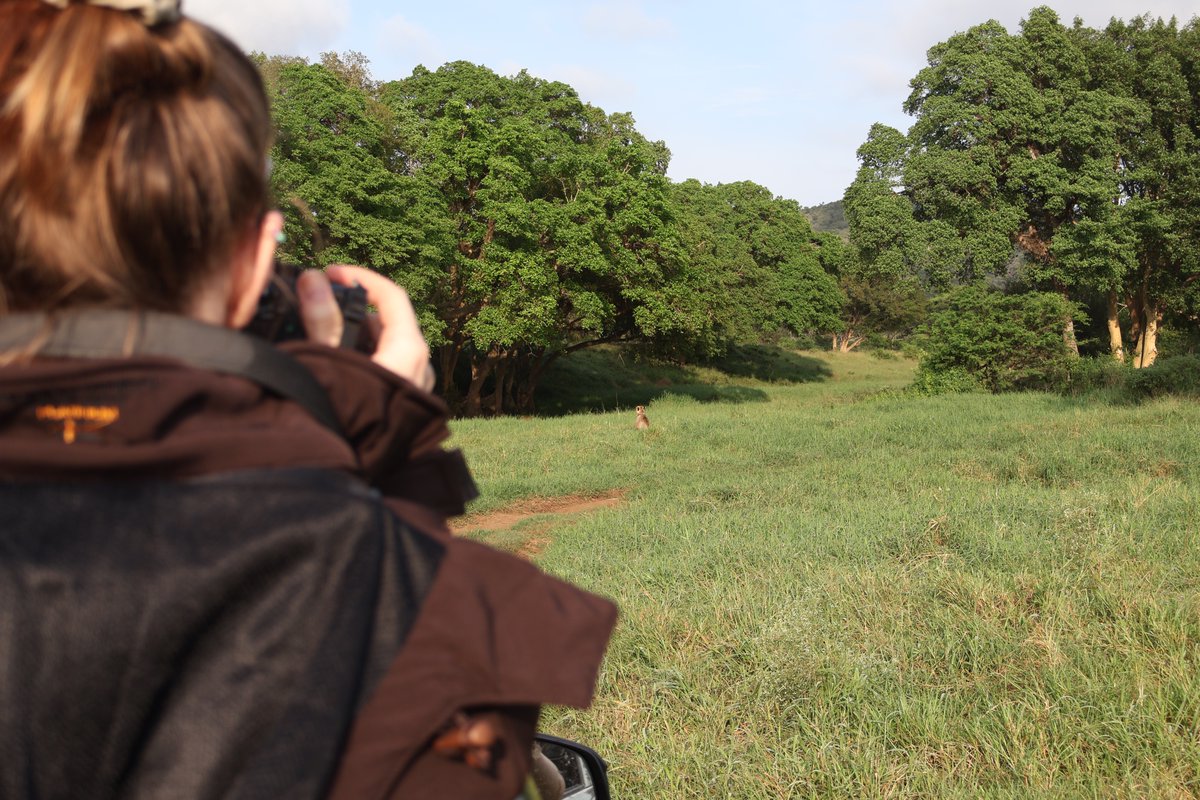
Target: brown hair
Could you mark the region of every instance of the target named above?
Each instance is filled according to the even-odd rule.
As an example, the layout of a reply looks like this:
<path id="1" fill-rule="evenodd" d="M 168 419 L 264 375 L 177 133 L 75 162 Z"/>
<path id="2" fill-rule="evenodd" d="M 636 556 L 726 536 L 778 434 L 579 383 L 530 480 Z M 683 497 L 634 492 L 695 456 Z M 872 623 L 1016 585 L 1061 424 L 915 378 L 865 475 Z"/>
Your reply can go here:
<path id="1" fill-rule="evenodd" d="M 196 289 L 247 242 L 270 202 L 265 167 L 272 125 L 263 86 L 255 66 L 233 43 L 212 29 L 188 19 L 147 28 L 135 14 L 76 3 L 61 10 L 39 0 L 0 0 L 0 175 L 0 312 L 93 305 L 183 312 Z"/>

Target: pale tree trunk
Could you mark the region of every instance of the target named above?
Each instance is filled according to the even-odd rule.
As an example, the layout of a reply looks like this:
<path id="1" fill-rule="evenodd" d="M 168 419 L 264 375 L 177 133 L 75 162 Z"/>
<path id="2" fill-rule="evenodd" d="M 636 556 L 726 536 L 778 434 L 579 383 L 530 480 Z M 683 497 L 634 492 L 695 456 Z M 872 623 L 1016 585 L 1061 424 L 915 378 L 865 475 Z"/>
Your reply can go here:
<path id="1" fill-rule="evenodd" d="M 1162 317 L 1161 311 L 1153 311 L 1147 307 L 1144 315 L 1145 321 L 1141 335 L 1134 352 L 1134 366 L 1139 369 L 1151 366 L 1155 362 L 1157 353 L 1156 343 Z"/>
<path id="2" fill-rule="evenodd" d="M 1137 344 L 1141 339 L 1144 323 L 1143 308 L 1140 306 L 1135 297 L 1131 297 L 1127 300 L 1131 321 L 1131 325 L 1129 333 L 1129 338 L 1132 344 L 1131 357 L 1136 356 L 1137 350 Z"/>
<path id="3" fill-rule="evenodd" d="M 1075 356 L 1079 356 L 1079 348 L 1075 330 L 1075 324 L 1073 319 L 1068 318 L 1064 323 L 1063 332 L 1063 341 L 1068 350 Z"/>
<path id="4" fill-rule="evenodd" d="M 855 333 L 852 328 L 848 328 L 846 331 L 832 334 L 832 349 L 838 352 L 846 353 L 850 352 L 861 344 L 866 339 L 865 335 Z"/>
<path id="5" fill-rule="evenodd" d="M 1110 352 L 1116 361 L 1124 363 L 1124 353 L 1122 335 L 1118 315 L 1118 299 L 1115 291 L 1109 291 L 1108 298 L 1107 324 L 1110 342 Z"/>
<path id="6" fill-rule="evenodd" d="M 1064 321 L 1062 335 L 1064 343 L 1070 353 L 1077 357 L 1079 356 L 1079 348 L 1075 328 L 1075 323 L 1073 318 L 1069 313 Z M 1069 293 L 1066 288 L 1060 286 L 1059 291 L 1066 302 L 1070 302 L 1070 298 Z"/>

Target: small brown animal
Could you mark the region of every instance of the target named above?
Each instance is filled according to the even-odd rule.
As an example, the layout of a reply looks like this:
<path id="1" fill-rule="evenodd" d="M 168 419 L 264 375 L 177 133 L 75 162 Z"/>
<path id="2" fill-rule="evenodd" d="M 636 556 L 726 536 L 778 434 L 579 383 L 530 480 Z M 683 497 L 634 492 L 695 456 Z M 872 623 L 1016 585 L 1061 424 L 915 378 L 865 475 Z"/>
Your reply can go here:
<path id="1" fill-rule="evenodd" d="M 640 405 L 635 407 L 636 415 L 635 428 L 639 430 L 645 430 L 649 428 L 650 424 L 645 412 L 645 407 Z"/>

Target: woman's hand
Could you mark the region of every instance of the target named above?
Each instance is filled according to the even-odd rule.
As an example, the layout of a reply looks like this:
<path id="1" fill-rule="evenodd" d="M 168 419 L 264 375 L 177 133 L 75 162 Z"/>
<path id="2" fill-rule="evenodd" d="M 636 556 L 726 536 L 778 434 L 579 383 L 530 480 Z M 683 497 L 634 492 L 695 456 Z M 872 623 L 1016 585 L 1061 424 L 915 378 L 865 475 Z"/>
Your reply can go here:
<path id="1" fill-rule="evenodd" d="M 435 385 L 428 346 L 420 330 L 412 304 L 405 290 L 386 277 L 365 268 L 335 264 L 322 273 L 316 270 L 307 270 L 299 277 L 297 285 L 302 317 L 309 340 L 336 347 L 340 343 L 343 327 L 342 317 L 333 295 L 330 281 L 347 286 L 359 285 L 366 291 L 368 302 L 379 310 L 366 320 L 377 343 L 372 359 L 378 364 L 413 383 L 424 391 L 431 391 Z"/>
<path id="2" fill-rule="evenodd" d="M 300 308 L 300 313 L 308 340 L 333 347 L 339 346 L 343 335 L 344 321 L 331 287 L 329 278 L 318 269 L 306 269 L 299 273 L 296 283 L 296 292 Z"/>

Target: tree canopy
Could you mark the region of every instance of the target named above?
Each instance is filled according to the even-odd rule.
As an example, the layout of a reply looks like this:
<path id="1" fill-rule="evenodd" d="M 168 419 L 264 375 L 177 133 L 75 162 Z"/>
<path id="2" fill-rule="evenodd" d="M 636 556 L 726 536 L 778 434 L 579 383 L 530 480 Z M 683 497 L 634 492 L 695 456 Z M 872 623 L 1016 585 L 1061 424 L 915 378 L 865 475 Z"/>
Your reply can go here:
<path id="1" fill-rule="evenodd" d="M 910 335 L 934 308 L 928 332 L 950 333 L 945 314 L 1021 313 L 1038 321 L 1039 353 L 1044 353 L 1046 313 L 1057 313 L 1067 355 L 1091 348 L 1142 367 L 1154 363 L 1160 328 L 1195 329 L 1200 300 L 1200 27 L 1143 16 L 1092 30 L 1043 6 L 1032 10 L 1014 33 L 989 20 L 933 45 L 902 106 L 914 119 L 907 132 L 876 124 L 858 151 L 860 168 L 841 205 L 850 236 L 814 231 L 801 206 L 749 181 L 715 185 L 667 180 L 670 150 L 640 134 L 632 117 L 588 105 L 569 85 L 520 72 L 509 77 L 461 60 L 391 81 L 377 81 L 361 53 L 324 54 L 317 64 L 293 57 L 255 55 L 273 101 L 276 126 L 272 182 L 288 217 L 283 258 L 305 264 L 360 263 L 387 275 L 408 288 L 436 357 L 440 391 L 460 414 L 528 413 L 545 368 L 570 352 L 604 343 L 643 342 L 678 360 L 716 355 L 737 344 L 822 335 L 838 350 Z M 1032 294 L 1015 305 L 957 291 L 986 283 L 993 292 Z"/>
<path id="2" fill-rule="evenodd" d="M 1153 363 L 1158 326 L 1165 320 L 1195 325 L 1194 279 L 1198 275 L 1196 214 L 1200 196 L 1200 86 L 1196 21 L 1185 26 L 1141 16 L 1127 23 L 1115 19 L 1102 31 L 1062 23 L 1052 8 L 1033 8 L 1016 34 L 989 20 L 932 47 L 903 107 L 915 119 L 907 133 L 877 124 L 859 151 L 860 171 L 844 197 L 854 251 L 865 274 L 917 280 L 932 293 L 994 275 L 1012 287 L 1056 292 L 1066 299 L 1104 306 L 1109 353 L 1124 359 L 1127 338 L 1134 339 L 1134 365 Z M 1074 316 L 1064 314 L 1064 343 L 1075 350 Z"/>
<path id="3" fill-rule="evenodd" d="M 716 353 L 729 345 L 785 332 L 802 333 L 836 328 L 842 298 L 831 270 L 845 246 L 830 234 L 814 234 L 798 205 L 749 182 L 721 186 L 673 185 L 665 177 L 670 155 L 664 143 L 646 140 L 629 114 L 609 113 L 583 102 L 569 85 L 520 73 L 509 78 L 468 62 L 453 62 L 433 71 L 420 67 L 404 80 L 378 82 L 361 54 L 327 54 L 315 65 L 293 58 L 257 57 L 273 100 L 278 131 L 273 156 L 275 189 L 285 204 L 289 201 L 287 258 L 304 263 L 356 262 L 387 274 L 409 290 L 436 356 L 441 392 L 462 414 L 531 411 L 535 387 L 548 364 L 567 353 L 604 342 L 649 341 L 681 358 Z"/>

